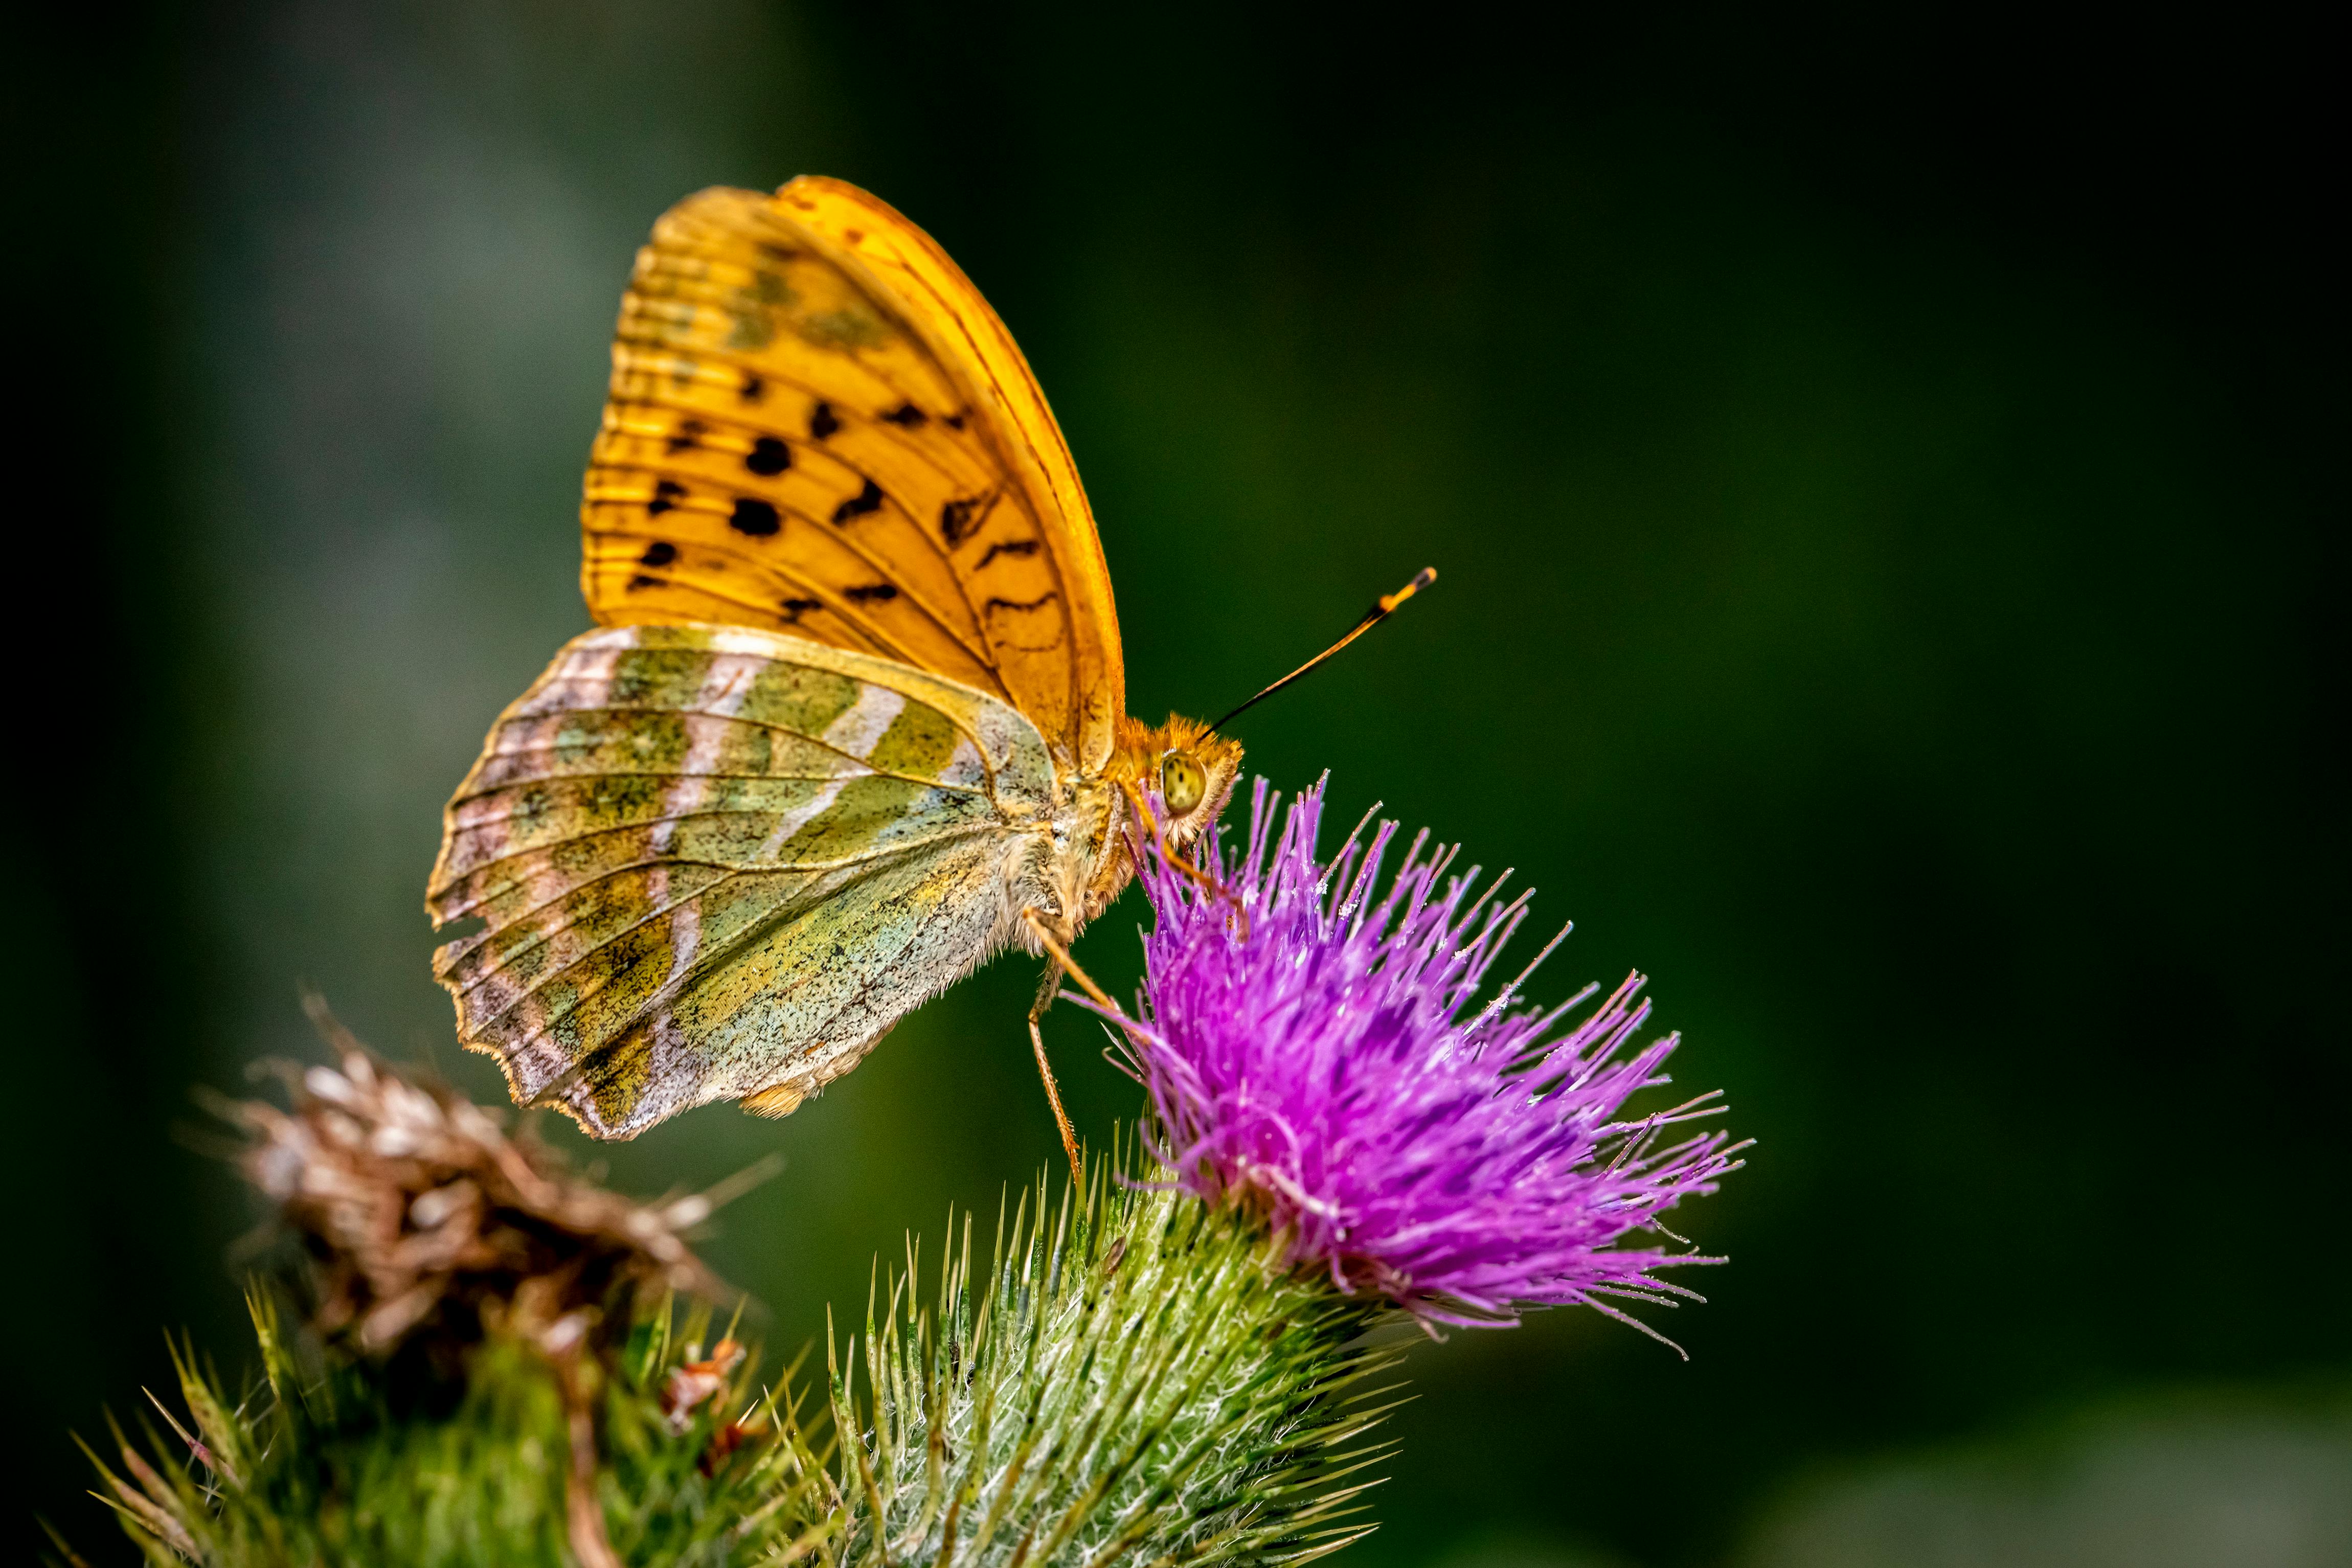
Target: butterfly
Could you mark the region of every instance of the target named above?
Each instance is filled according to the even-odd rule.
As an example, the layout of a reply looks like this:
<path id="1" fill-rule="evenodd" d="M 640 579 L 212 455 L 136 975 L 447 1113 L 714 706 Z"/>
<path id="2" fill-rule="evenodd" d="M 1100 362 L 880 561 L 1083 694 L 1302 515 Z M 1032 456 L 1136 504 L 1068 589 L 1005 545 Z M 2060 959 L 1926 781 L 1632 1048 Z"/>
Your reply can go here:
<path id="1" fill-rule="evenodd" d="M 876 197 L 830 178 L 800 178 L 773 194 L 714 187 L 669 210 L 640 253 L 619 314 L 608 399 L 584 483 L 582 589 L 595 621 L 499 718 L 448 806 L 426 905 L 437 929 L 478 918 L 483 927 L 437 948 L 434 973 L 454 998 L 462 1043 L 498 1059 L 518 1103 L 553 1103 L 596 1137 L 625 1138 L 690 1107 L 724 1098 L 782 1115 L 854 1067 L 901 1016 L 1002 950 L 1059 948 L 1116 897 L 1132 873 L 1128 834 L 1159 800 L 1155 833 L 1179 851 L 1217 817 L 1233 788 L 1243 749 L 1192 720 L 1147 727 L 1125 714 L 1119 627 L 1099 538 L 1066 442 L 1024 357 L 994 311 L 933 240 Z"/>
<path id="2" fill-rule="evenodd" d="M 731 1098 L 758 1113 L 783 1115 L 854 1067 L 904 1014 L 1008 947 L 1052 956 L 1029 1033 L 1066 1150 L 1076 1152 L 1036 1027 L 1076 936 L 1129 881 L 1138 843 L 1178 857 L 1223 810 L 1244 753 L 1219 727 L 1176 716 L 1150 727 L 1126 715 L 1119 627 L 1099 537 L 1066 442 L 1024 357 L 994 311 L 931 238 L 874 196 L 835 180 L 804 176 L 772 194 L 716 187 L 686 199 L 659 219 L 622 302 L 608 399 L 583 486 L 582 590 L 595 621 L 499 719 L 448 807 L 426 904 L 437 931 L 476 918 L 483 926 L 436 949 L 434 973 L 455 999 L 461 1042 L 499 1060 L 518 1103 L 555 1105 L 599 1138 L 627 1138 L 691 1106 Z M 1328 658 L 1434 577 L 1427 570 L 1255 702 Z"/>

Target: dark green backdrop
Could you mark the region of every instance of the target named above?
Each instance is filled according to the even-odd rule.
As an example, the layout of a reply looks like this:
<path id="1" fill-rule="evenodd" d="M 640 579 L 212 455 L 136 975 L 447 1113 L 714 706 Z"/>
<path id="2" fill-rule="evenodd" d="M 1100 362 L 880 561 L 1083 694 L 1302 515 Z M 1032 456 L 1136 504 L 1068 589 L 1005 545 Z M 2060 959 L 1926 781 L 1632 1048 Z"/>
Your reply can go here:
<path id="1" fill-rule="evenodd" d="M 1388 17 L 1196 5 L 1106 20 L 1107 7 L 544 5 L 268 7 L 51 21 L 19 72 L 19 374 L 63 414 L 18 443 L 16 605 L 67 609 L 20 690 L 16 1039 L 10 1043 L 11 1421 L 32 1506 L 107 1545 L 66 1437 L 164 1378 L 161 1330 L 186 1324 L 230 1366 L 246 1356 L 229 1247 L 256 1210 L 186 1135 L 192 1083 L 235 1088 L 248 1058 L 306 1051 L 298 982 L 393 1054 L 429 1053 L 486 1096 L 495 1075 L 453 1052 L 419 903 L 444 799 L 495 711 L 579 627 L 573 509 L 619 287 L 651 218 L 688 190 L 824 171 L 866 184 L 929 228 L 991 296 L 1034 360 L 1088 481 L 1121 602 L 1135 712 L 1222 710 L 1428 561 L 1444 580 L 1391 626 L 1240 726 L 1256 766 L 1290 789 L 1328 768 L 1343 816 L 1373 800 L 1526 874 L 1578 933 L 1549 972 L 1551 994 L 1641 965 L 1686 1043 L 1679 1082 L 1727 1089 L 1752 1166 L 1677 1226 L 1734 1260 L 1670 1325 L 1693 1361 L 1580 1312 L 1425 1350 L 1363 1568 L 1486 1551 L 1672 1565 L 1719 1560 L 1790 1484 L 1922 1444 L 2000 1434 L 2131 1391 L 2229 1385 L 2289 1402 L 2347 1376 L 2341 783 L 2325 747 L 2343 527 L 2341 257 L 2326 254 L 2316 46 L 2261 23 L 2107 27 L 1952 7 L 1896 21 L 1825 7 L 1509 26 L 1458 5 Z M 781 1125 L 709 1109 L 610 1155 L 616 1180 L 643 1188 L 712 1179 L 777 1148 L 787 1172 L 730 1214 L 710 1252 L 790 1348 L 864 1292 L 868 1260 L 1053 1155 L 1018 1025 L 1032 973 L 1002 964 L 917 1018 L 856 1075 Z M 1078 1117 L 1097 1134 L 1135 1107 L 1075 1014 L 1053 1020 Z M 1080 951 L 1131 984 L 1135 905 L 1122 905 Z"/>

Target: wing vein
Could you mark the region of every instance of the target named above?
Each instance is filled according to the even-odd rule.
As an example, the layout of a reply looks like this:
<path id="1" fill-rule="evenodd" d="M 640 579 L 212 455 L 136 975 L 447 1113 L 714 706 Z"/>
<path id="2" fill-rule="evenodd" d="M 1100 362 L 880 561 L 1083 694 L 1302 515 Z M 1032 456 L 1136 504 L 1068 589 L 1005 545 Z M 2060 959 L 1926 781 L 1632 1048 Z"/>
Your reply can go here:
<path id="1" fill-rule="evenodd" d="M 745 874 L 819 873 L 881 863 L 898 855 L 953 839 L 1008 830 L 1004 823 L 964 824 L 921 837 L 898 840 L 878 851 L 861 852 L 829 860 L 784 862 L 765 866 L 665 855 L 605 869 L 502 923 L 493 929 L 502 931 L 584 889 L 625 873 L 667 866 L 702 866 L 723 873 L 720 880 Z M 550 847 L 543 843 L 484 861 L 457 876 L 429 890 L 428 897 L 437 899 L 454 891 L 463 882 Z M 466 908 L 437 917 L 436 927 L 472 916 L 474 908 L 521 883 L 512 882 L 471 902 Z M 634 823 L 556 841 L 574 845 L 657 823 Z M 494 932 L 483 932 L 478 939 L 487 938 Z"/>

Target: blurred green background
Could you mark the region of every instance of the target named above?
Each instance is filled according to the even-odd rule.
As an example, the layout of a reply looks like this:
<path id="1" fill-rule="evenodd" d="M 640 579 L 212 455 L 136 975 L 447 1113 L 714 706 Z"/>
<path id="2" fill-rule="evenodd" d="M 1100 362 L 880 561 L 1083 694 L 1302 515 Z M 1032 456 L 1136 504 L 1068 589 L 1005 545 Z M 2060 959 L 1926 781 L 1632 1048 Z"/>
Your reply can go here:
<path id="1" fill-rule="evenodd" d="M 108 1530 L 65 1437 L 167 1381 L 161 1330 L 186 1325 L 231 1368 L 247 1359 L 231 1246 L 257 1211 L 200 1143 L 191 1084 L 240 1091 L 250 1059 L 311 1052 L 297 985 L 316 985 L 362 1037 L 496 1096 L 495 1072 L 454 1051 L 419 904 L 444 800 L 499 709 L 585 621 L 575 589 L 575 502 L 620 287 L 651 219 L 688 191 L 824 171 L 867 185 L 931 230 L 1000 308 L 1054 399 L 1091 491 L 1120 600 L 1134 712 L 1215 713 L 1310 652 L 1424 562 L 1444 579 L 1391 626 L 1239 726 L 1255 767 L 1292 789 L 1328 768 L 1339 816 L 1372 801 L 1521 871 L 1578 933 L 1548 971 L 1548 995 L 1641 965 L 1685 1044 L 1682 1085 L 1727 1088 L 1752 1164 L 1676 1226 L 1732 1260 L 1668 1325 L 1692 1361 L 1583 1312 L 1426 1347 L 1360 1567 L 2352 1561 L 2341 777 L 2328 745 L 2340 703 L 2345 347 L 2318 43 L 2250 13 L 2120 26 L 1973 7 L 1562 13 L 1536 28 L 1456 5 L 1391 16 L 1235 7 L 545 4 L 53 10 L 18 52 L 18 341 L 56 421 L 19 445 L 19 613 L 55 612 L 15 736 L 29 851 L 13 905 L 11 1417 L 25 1500 L 107 1560 Z M 634 1189 L 705 1183 L 780 1149 L 785 1175 L 726 1214 L 710 1256 L 764 1303 L 770 1346 L 793 1349 L 865 1292 L 869 1260 L 1055 1155 L 1019 1026 L 1033 971 L 1004 962 L 917 1017 L 854 1076 L 782 1124 L 714 1107 L 601 1156 Z M 1135 1102 L 1072 1009 L 1052 1030 L 1080 1123 L 1098 1136 Z M 1080 950 L 1127 988 L 1139 905 L 1122 904 Z"/>

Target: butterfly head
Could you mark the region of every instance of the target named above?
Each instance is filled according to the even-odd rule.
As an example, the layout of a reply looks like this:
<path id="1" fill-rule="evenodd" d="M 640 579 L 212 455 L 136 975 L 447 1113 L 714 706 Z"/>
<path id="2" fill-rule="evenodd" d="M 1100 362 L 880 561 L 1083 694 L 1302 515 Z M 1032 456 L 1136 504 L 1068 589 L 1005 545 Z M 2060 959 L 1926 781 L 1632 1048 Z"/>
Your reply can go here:
<path id="1" fill-rule="evenodd" d="M 1242 746 L 1198 721 L 1171 714 L 1164 725 L 1150 728 L 1131 719 L 1120 719 L 1111 773 L 1121 781 L 1134 785 L 1148 797 L 1156 795 L 1160 827 L 1171 849 L 1187 848 L 1218 818 L 1236 782 L 1243 755 Z"/>
<path id="2" fill-rule="evenodd" d="M 1150 727 L 1122 715 L 1117 721 L 1114 749 L 1104 776 L 1118 788 L 1121 811 L 1132 811 L 1127 801 L 1143 801 L 1153 821 L 1131 823 L 1148 841 L 1154 824 L 1171 852 L 1189 848 L 1217 819 L 1235 786 L 1244 747 L 1199 721 L 1171 714 L 1165 725 Z M 1114 831 L 1109 841 L 1118 847 L 1104 857 L 1086 902 L 1089 919 L 1116 897 L 1132 874 L 1132 862 L 1123 843 L 1125 834 Z"/>

